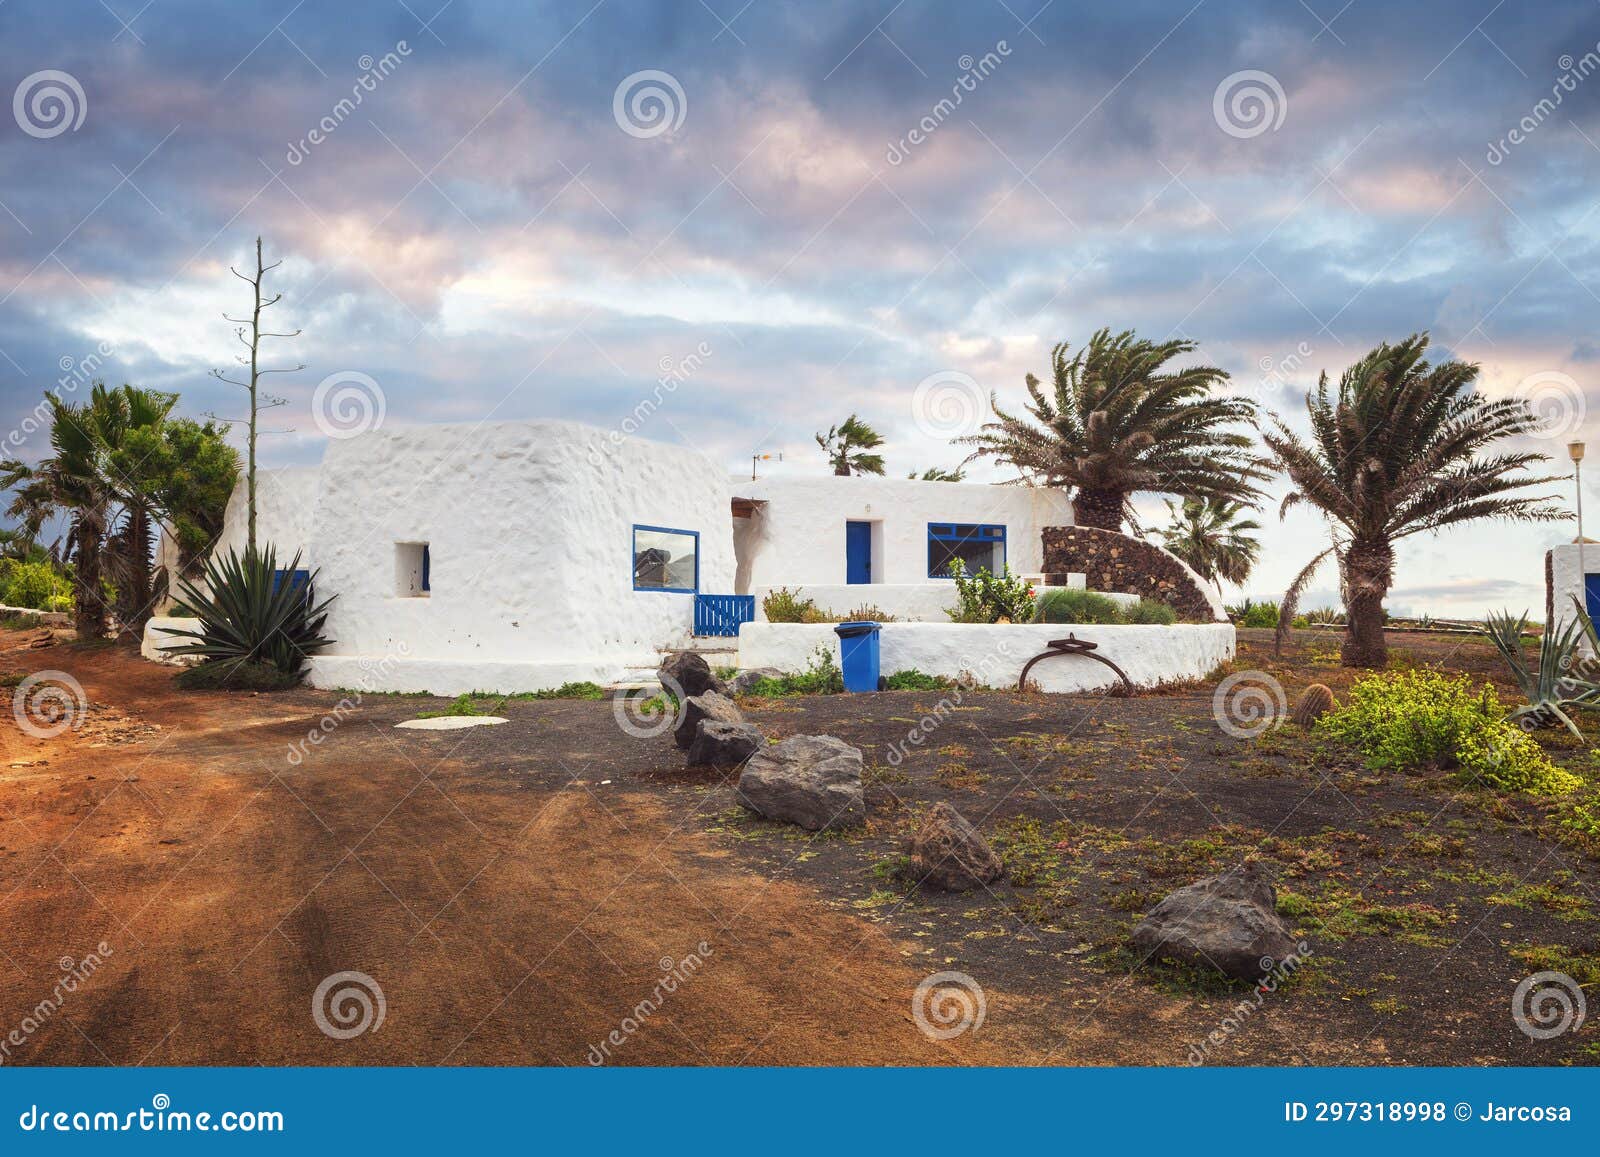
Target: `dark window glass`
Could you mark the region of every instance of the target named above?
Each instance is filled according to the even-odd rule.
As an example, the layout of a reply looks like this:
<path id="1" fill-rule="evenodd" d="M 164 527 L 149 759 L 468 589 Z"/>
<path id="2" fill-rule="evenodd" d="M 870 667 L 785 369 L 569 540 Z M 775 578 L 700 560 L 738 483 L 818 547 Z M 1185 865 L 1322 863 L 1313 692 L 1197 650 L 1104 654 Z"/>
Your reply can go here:
<path id="1" fill-rule="evenodd" d="M 928 549 L 928 578 L 948 578 L 952 560 L 960 559 L 969 575 L 984 567 L 997 575 L 1005 565 L 1005 529 L 1003 525 L 976 524 L 931 524 L 929 528 Z"/>

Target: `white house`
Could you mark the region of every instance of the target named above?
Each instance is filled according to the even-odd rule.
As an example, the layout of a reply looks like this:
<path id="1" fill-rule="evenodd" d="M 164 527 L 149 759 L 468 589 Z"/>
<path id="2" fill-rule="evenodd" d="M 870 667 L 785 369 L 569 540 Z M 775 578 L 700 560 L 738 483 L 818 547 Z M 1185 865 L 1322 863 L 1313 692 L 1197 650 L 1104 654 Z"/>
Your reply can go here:
<path id="1" fill-rule="evenodd" d="M 797 588 L 840 615 L 868 602 L 903 620 L 945 622 L 954 598 L 949 561 L 1036 576 L 1042 568 L 1042 529 L 1073 524 L 1070 504 L 1062 492 L 1026 487 L 833 476 L 737 481 L 697 450 L 632 438 L 618 443 L 585 426 L 557 420 L 391 428 L 329 443 L 320 467 L 259 472 L 257 541 L 275 545 L 282 568 L 298 550 L 320 596 L 334 595 L 325 628 L 334 645 L 312 659 L 308 679 L 315 687 L 438 692 L 541 690 L 570 681 L 623 682 L 653 674 L 662 652 L 691 644 L 697 632 L 736 636 L 773 586 Z M 227 513 L 222 549 L 245 542 L 246 507 L 242 480 Z M 147 632 L 145 654 L 159 658 L 168 620 L 155 619 Z M 731 663 L 739 641 L 722 642 Z"/>
<path id="2" fill-rule="evenodd" d="M 734 539 L 738 562 L 736 585 L 740 593 L 754 593 L 757 605 L 773 587 L 798 588 L 822 607 L 844 612 L 868 602 L 901 619 L 944 621 L 955 594 L 948 574 L 952 559 L 961 558 L 970 574 L 985 566 L 997 575 L 1007 565 L 1018 574 L 1036 577 L 1043 571 L 1041 530 L 1046 526 L 1072 526 L 1071 502 L 1063 491 L 1033 487 L 830 476 L 781 478 L 734 482 Z"/>

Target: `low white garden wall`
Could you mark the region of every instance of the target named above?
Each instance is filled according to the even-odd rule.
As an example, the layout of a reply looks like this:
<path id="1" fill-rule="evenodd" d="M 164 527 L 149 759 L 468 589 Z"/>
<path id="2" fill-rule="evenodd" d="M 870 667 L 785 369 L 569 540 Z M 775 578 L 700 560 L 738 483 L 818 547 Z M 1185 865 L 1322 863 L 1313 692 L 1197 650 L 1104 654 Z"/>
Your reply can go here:
<path id="1" fill-rule="evenodd" d="M 197 640 L 171 635 L 171 630 L 200 630 L 200 620 L 195 618 L 159 617 L 148 619 L 141 641 L 141 655 L 147 660 L 181 666 L 193 665 L 198 662 L 198 658 L 172 655 L 162 651 L 161 647 L 188 644 Z"/>
<path id="2" fill-rule="evenodd" d="M 1099 644 L 1099 650 L 1123 669 L 1136 686 L 1147 687 L 1204 677 L 1235 654 L 1236 635 L 1232 624 L 1125 625 L 1041 624 L 969 624 L 908 622 L 883 624 L 880 635 L 881 673 L 887 675 L 910 669 L 954 679 L 969 678 L 985 686 L 1014 687 L 1026 661 L 1047 649 L 1048 641 L 1073 636 Z M 820 646 L 828 648 L 837 662 L 840 643 L 830 624 L 779 624 L 753 622 L 742 625 L 739 640 L 740 668 L 770 667 L 792 674 L 807 669 Z M 1119 682 L 1111 669 L 1089 658 L 1071 656 L 1048 658 L 1034 667 L 1028 678 L 1045 692 L 1106 690 Z"/>
<path id="3" fill-rule="evenodd" d="M 953 581 L 932 581 L 918 584 L 792 585 L 787 588 L 798 597 L 812 599 L 820 610 L 842 617 L 865 605 L 871 605 L 901 621 L 930 622 L 949 622 L 947 611 L 956 606 L 956 590 Z M 778 586 L 759 586 L 752 589 L 756 602 L 757 621 L 766 621 L 762 600 Z M 1084 589 L 1084 575 L 1070 575 L 1069 589 Z M 1110 595 L 1113 599 L 1125 602 L 1137 601 L 1135 596 Z M 1035 593 L 1041 595 L 1052 588 L 1035 584 Z"/>

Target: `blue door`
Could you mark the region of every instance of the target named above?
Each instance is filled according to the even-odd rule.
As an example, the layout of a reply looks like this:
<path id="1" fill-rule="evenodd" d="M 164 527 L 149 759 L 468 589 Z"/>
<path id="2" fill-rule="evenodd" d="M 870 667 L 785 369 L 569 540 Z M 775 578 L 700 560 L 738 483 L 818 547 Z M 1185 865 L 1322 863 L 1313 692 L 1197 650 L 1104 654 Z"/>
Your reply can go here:
<path id="1" fill-rule="evenodd" d="M 1600 574 L 1592 573 L 1585 576 L 1585 607 L 1592 620 L 1600 627 Z"/>
<path id="2" fill-rule="evenodd" d="M 847 520 L 846 529 L 847 567 L 847 584 L 871 584 L 871 523 Z"/>

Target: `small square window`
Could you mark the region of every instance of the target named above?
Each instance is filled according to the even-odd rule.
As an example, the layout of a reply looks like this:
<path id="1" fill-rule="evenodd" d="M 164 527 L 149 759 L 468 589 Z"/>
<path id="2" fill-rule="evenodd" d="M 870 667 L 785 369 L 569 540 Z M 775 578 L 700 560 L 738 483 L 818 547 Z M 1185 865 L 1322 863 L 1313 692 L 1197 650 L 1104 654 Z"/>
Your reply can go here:
<path id="1" fill-rule="evenodd" d="M 431 553 L 428 543 L 395 543 L 395 592 L 398 597 L 427 597 L 430 592 Z"/>
<path id="2" fill-rule="evenodd" d="M 694 594 L 698 589 L 698 532 L 635 525 L 633 529 L 633 589 Z"/>

